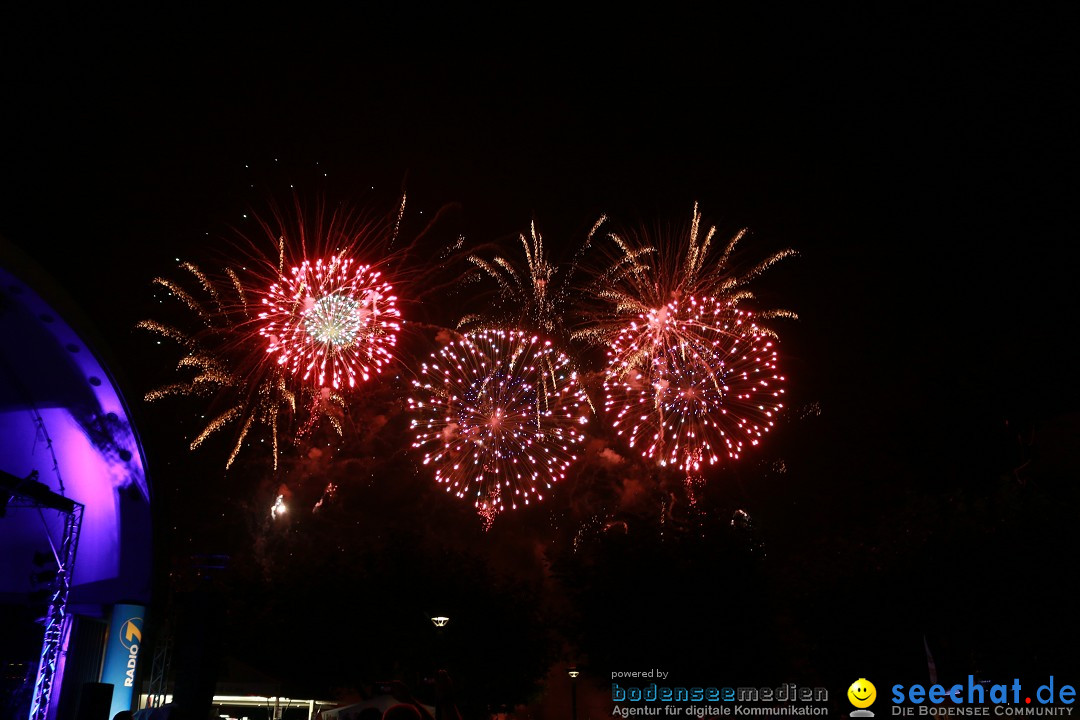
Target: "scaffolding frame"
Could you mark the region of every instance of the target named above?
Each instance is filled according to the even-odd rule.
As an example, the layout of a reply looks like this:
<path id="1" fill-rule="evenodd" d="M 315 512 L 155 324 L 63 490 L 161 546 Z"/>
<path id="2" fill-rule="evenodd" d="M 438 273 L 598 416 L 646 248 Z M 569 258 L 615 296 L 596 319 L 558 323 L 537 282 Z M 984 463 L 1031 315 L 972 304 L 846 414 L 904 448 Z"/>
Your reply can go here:
<path id="1" fill-rule="evenodd" d="M 148 695 L 149 707 L 159 707 L 164 704 L 168 693 L 168 681 L 170 672 L 173 640 L 172 625 L 172 611 L 170 607 L 155 647 L 149 682 Z"/>
<path id="2" fill-rule="evenodd" d="M 70 627 L 70 616 L 67 605 L 71 587 L 77 549 L 85 506 L 62 495 L 58 495 L 36 480 L 38 474 L 34 471 L 26 478 L 16 478 L 7 473 L 0 473 L 0 482 L 8 496 L 3 506 L 7 508 L 32 508 L 40 512 L 45 509 L 58 511 L 64 515 L 63 533 L 58 547 L 49 539 L 57 565 L 57 570 L 49 586 L 49 604 L 45 615 L 42 648 L 32 691 L 29 720 L 47 720 L 64 638 Z"/>
<path id="3" fill-rule="evenodd" d="M 66 513 L 63 535 L 58 553 L 59 567 L 51 587 L 49 607 L 45 619 L 45 627 L 41 654 L 31 702 L 30 720 L 47 720 L 57 667 L 64 637 L 69 628 L 70 618 L 67 607 L 78 541 L 85 507 L 80 503 L 73 503 L 72 511 Z"/>

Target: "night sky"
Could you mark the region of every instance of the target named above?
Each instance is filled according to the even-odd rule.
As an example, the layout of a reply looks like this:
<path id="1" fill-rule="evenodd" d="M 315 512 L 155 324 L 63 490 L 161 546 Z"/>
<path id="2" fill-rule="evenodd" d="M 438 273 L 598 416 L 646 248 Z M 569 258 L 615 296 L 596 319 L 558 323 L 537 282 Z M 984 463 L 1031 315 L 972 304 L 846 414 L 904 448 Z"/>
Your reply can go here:
<path id="1" fill-rule="evenodd" d="M 141 429 L 157 504 L 161 566 L 203 552 L 230 556 L 216 584 L 231 640 L 224 654 L 282 678 L 288 691 L 346 695 L 369 681 L 399 677 L 415 683 L 439 663 L 453 669 L 468 708 L 539 701 L 547 669 L 574 660 L 601 690 L 613 671 L 669 666 L 682 682 L 823 685 L 840 691 L 856 678 L 926 682 L 925 636 L 943 677 L 1077 677 L 1077 616 L 1063 583 L 1076 573 L 1078 386 L 1074 371 L 1077 118 L 1075 22 L 1047 11 L 919 6 L 913 9 L 654 17 L 648 13 L 517 18 L 466 13 L 228 15 L 72 10 L 3 12 L 0 233 L 44 265 L 89 316 Z M 724 240 L 746 227 L 739 258 L 750 264 L 786 247 L 799 251 L 755 280 L 756 302 L 800 315 L 776 324 L 790 389 L 789 411 L 764 443 L 733 466 L 711 471 L 698 509 L 680 514 L 667 506 L 672 478 L 638 467 L 583 462 L 542 506 L 502 515 L 486 534 L 469 507 L 438 490 L 399 441 L 392 374 L 351 410 L 353 434 L 320 459 L 292 455 L 276 476 L 257 452 L 224 473 L 224 443 L 187 452 L 198 406 L 144 404 L 143 393 L 170 380 L 177 357 L 134 326 L 162 312 L 153 277 L 176 275 L 176 259 L 212 265 L 267 199 L 322 198 L 392 217 L 404 192 L 403 238 L 428 230 L 426 241 L 519 250 L 517 238 L 534 220 L 555 259 L 568 261 L 601 214 L 616 228 L 650 228 L 687 223 L 695 203 Z M 486 299 L 464 293 L 415 304 L 428 321 L 453 326 L 456 311 Z M 268 506 L 284 481 L 300 510 L 285 523 L 267 523 Z M 341 489 L 324 512 L 306 513 L 329 480 Z M 435 636 L 426 618 L 442 611 L 453 617 L 445 636 Z M 730 523 L 738 509 L 750 514 L 750 529 Z"/>

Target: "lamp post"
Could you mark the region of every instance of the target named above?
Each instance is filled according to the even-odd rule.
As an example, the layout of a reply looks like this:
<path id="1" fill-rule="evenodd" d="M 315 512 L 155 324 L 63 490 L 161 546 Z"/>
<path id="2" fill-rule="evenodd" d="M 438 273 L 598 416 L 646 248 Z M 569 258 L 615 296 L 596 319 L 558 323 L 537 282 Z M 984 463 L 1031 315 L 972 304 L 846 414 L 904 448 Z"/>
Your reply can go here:
<path id="1" fill-rule="evenodd" d="M 571 720 L 577 720 L 576 713 L 576 680 L 579 674 L 576 665 L 571 664 L 567 671 L 571 681 Z"/>
<path id="2" fill-rule="evenodd" d="M 446 662 L 443 636 L 446 628 L 449 622 L 449 617 L 442 615 L 438 615 L 430 618 L 436 630 L 436 659 L 437 669 L 442 669 Z"/>

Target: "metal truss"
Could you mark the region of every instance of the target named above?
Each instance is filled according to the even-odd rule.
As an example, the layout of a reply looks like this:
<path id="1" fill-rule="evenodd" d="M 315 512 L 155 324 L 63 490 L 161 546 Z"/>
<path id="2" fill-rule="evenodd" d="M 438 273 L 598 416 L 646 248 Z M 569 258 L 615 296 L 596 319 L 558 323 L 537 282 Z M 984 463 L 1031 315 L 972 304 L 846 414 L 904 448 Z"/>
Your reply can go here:
<path id="1" fill-rule="evenodd" d="M 44 634 L 41 654 L 32 694 L 29 720 L 47 720 L 55 677 L 64 637 L 70 622 L 67 606 L 84 508 L 84 504 L 72 502 L 72 509 L 65 513 L 64 533 L 57 551 L 58 570 L 50 586 L 48 610 L 44 618 Z"/>

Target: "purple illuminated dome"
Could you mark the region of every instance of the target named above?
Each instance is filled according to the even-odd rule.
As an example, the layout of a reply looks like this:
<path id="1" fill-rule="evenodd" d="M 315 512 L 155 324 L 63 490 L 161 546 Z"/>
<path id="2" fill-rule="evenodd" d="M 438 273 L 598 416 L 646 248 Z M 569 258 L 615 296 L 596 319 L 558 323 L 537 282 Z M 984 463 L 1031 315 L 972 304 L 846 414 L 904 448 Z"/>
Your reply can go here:
<path id="1" fill-rule="evenodd" d="M 122 393 L 100 354 L 91 324 L 80 315 L 79 309 L 36 264 L 0 237 L 0 355 L 0 563 L 0 614 L 5 620 L 0 649 L 6 668 L 25 667 L 26 702 L 38 705 L 19 709 L 19 717 L 52 718 L 74 715 L 79 688 L 87 678 L 87 665 L 99 670 L 113 606 L 119 603 L 149 604 L 152 565 L 150 494 L 142 448 Z M 66 578 L 66 603 L 56 603 L 57 577 Z"/>

